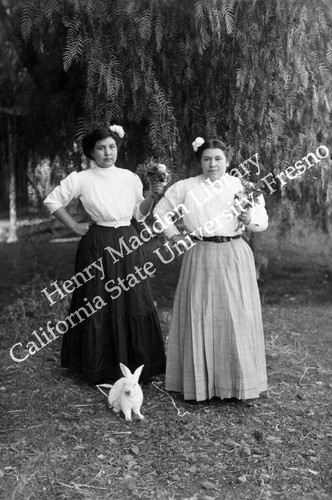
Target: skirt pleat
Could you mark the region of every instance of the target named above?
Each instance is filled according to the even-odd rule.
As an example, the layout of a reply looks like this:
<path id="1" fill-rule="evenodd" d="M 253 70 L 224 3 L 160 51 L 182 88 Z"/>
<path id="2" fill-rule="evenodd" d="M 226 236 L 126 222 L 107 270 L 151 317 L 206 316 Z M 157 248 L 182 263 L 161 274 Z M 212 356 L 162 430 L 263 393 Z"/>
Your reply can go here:
<path id="1" fill-rule="evenodd" d="M 81 272 L 94 262 L 96 266 L 90 267 L 90 275 L 94 275 L 93 279 L 89 280 L 74 290 L 68 315 L 73 314 L 87 304 L 99 304 L 99 309 L 94 307 L 95 312 L 81 322 L 71 328 L 64 334 L 61 353 L 61 365 L 79 373 L 92 384 L 104 379 L 117 380 L 122 374 L 119 367 L 120 361 L 132 371 L 144 363 L 141 381 L 148 382 L 152 376 L 165 373 L 165 351 L 158 317 L 155 309 L 148 276 L 143 280 L 135 271 L 135 266 L 141 270 L 146 262 L 142 246 L 132 250 L 128 241 L 133 236 L 138 236 L 133 226 L 115 228 L 93 225 L 79 243 L 76 257 L 75 274 Z M 120 251 L 119 239 L 123 237 L 130 251 L 123 250 L 124 257 L 115 255 L 116 263 L 107 247 Z M 132 288 L 128 287 L 128 281 L 124 278 L 133 273 L 137 281 Z M 122 279 L 125 286 L 130 289 L 126 291 L 119 286 L 118 278 Z M 103 272 L 96 269 L 101 264 L 102 257 Z M 116 286 L 120 287 L 111 292 L 111 288 Z"/>
<path id="2" fill-rule="evenodd" d="M 166 389 L 184 394 L 184 399 L 202 401 L 213 397 L 247 399 L 258 397 L 261 392 L 267 390 L 267 383 L 264 338 L 259 294 L 252 251 L 243 238 L 220 244 L 212 242 L 197 242 L 195 247 L 185 253 L 175 297 L 169 337 L 166 373 Z"/>

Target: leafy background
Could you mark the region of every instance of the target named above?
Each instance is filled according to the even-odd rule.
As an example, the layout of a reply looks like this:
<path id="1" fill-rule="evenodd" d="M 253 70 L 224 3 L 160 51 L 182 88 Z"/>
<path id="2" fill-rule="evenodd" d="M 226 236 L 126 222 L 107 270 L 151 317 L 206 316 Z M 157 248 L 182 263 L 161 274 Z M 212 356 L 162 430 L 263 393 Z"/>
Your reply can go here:
<path id="1" fill-rule="evenodd" d="M 331 149 L 331 127 L 332 9 L 328 0 L 275 0 L 268 2 L 261 0 L 151 0 L 97 0 L 1 0 L 1 41 L 5 49 L 1 56 L 0 99 L 0 132 L 1 170 L 5 180 L 1 187 L 5 202 L 9 191 L 9 169 L 15 169 L 19 208 L 28 205 L 27 187 L 34 175 L 27 176 L 28 165 L 34 166 L 45 157 L 51 159 L 54 184 L 64 173 L 81 166 L 80 137 L 90 128 L 107 123 L 118 123 L 124 126 L 128 140 L 118 163 L 133 170 L 148 157 L 155 156 L 173 168 L 175 180 L 196 171 L 190 142 L 197 136 L 219 136 L 229 145 L 233 167 L 257 152 L 263 166 L 261 175 L 271 172 L 276 174 L 322 144 Z M 275 198 L 279 216 L 292 224 L 292 205 L 296 213 L 307 214 L 328 230 L 327 220 L 331 214 L 331 157 L 318 175 L 313 172 L 283 188 Z M 14 147 L 8 144 L 8 135 L 12 135 Z"/>

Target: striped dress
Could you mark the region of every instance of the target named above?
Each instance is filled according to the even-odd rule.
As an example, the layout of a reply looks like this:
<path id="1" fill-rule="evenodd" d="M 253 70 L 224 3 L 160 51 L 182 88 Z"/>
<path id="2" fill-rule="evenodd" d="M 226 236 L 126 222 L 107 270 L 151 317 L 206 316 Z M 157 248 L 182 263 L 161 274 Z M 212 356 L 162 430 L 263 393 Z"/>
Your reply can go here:
<path id="1" fill-rule="evenodd" d="M 155 211 L 168 227 L 163 231 L 169 237 L 179 232 L 175 225 L 170 223 L 170 215 L 182 221 L 193 243 L 184 254 L 179 280 L 175 295 L 169 334 L 166 371 L 166 390 L 182 393 L 186 400 L 203 401 L 212 397 L 246 399 L 256 398 L 267 389 L 267 381 L 264 340 L 260 300 L 252 251 L 243 238 L 235 238 L 223 243 L 200 240 L 195 238 L 218 236 L 237 236 L 243 234 L 244 226 L 240 224 L 233 209 L 234 195 L 243 189 L 240 179 L 225 174 L 215 186 L 202 175 L 177 182 L 166 191 L 165 195 L 156 206 Z M 251 210 L 251 222 L 246 228 L 256 232 L 266 229 L 268 222 L 263 196 L 259 196 Z"/>

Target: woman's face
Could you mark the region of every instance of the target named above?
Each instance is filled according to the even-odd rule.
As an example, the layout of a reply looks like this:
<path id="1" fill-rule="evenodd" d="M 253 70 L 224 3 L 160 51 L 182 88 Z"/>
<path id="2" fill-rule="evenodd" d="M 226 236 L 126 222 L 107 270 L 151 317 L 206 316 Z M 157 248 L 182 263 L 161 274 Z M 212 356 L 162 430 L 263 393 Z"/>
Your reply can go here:
<path id="1" fill-rule="evenodd" d="M 222 149 L 218 148 L 208 148 L 203 151 L 201 159 L 201 165 L 202 171 L 204 176 L 212 181 L 214 181 L 218 179 L 225 174 L 228 164 L 226 157 Z"/>
<path id="2" fill-rule="evenodd" d="M 107 168 L 112 166 L 115 164 L 117 157 L 117 146 L 115 140 L 111 137 L 107 137 L 107 138 L 97 141 L 93 149 L 92 154 L 97 165 L 102 168 Z"/>

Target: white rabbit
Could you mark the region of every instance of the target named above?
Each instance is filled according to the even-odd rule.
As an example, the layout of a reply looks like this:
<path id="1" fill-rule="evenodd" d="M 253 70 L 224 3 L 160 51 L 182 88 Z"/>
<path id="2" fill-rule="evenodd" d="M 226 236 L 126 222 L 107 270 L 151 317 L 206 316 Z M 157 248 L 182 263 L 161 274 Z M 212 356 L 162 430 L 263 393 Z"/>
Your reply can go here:
<path id="1" fill-rule="evenodd" d="M 144 366 L 144 364 L 137 368 L 133 374 L 131 372 L 124 364 L 120 363 L 120 368 L 124 376 L 116 381 L 113 385 L 102 384 L 96 387 L 106 387 L 111 389 L 108 395 L 108 406 L 113 409 L 113 411 L 117 413 L 121 410 L 124 414 L 126 421 L 132 421 L 131 416 L 132 410 L 141 420 L 145 417 L 141 414 L 140 410 L 143 400 L 143 392 L 138 382 L 141 373 Z"/>

